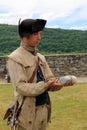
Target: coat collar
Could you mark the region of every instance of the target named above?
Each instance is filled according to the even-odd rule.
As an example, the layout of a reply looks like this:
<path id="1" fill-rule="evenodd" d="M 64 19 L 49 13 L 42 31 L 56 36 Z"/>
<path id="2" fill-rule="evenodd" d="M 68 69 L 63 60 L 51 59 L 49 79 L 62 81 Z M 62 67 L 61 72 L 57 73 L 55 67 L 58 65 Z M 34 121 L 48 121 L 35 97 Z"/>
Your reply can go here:
<path id="1" fill-rule="evenodd" d="M 31 66 L 35 64 L 36 64 L 37 60 L 38 62 L 38 56 L 40 60 L 40 64 L 43 65 L 43 61 L 44 63 L 43 58 L 42 57 L 44 56 L 41 57 L 41 55 L 42 54 L 38 53 L 35 55 L 33 55 L 28 51 L 21 46 L 18 48 L 9 55 L 8 54 L 8 58 L 9 58 L 24 66 L 25 67 Z"/>
<path id="2" fill-rule="evenodd" d="M 36 55 L 38 51 L 38 48 L 36 47 L 32 47 L 28 45 L 22 41 L 21 44 L 21 45 L 24 49 L 28 51 L 34 55 Z"/>

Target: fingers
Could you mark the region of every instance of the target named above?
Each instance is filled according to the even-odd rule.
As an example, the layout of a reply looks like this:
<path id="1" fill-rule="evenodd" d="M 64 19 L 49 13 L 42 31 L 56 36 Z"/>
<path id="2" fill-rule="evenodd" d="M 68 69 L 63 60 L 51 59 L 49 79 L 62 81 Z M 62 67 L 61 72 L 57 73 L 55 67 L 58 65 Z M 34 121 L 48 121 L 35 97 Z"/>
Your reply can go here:
<path id="1" fill-rule="evenodd" d="M 64 84 L 65 87 L 71 86 L 75 83 L 72 82 L 72 80 Z"/>
<path id="2" fill-rule="evenodd" d="M 58 79 L 54 79 L 56 80 L 51 81 L 53 80 L 49 81 L 48 82 L 48 87 L 62 87 L 64 85 L 62 84 L 61 83 Z"/>

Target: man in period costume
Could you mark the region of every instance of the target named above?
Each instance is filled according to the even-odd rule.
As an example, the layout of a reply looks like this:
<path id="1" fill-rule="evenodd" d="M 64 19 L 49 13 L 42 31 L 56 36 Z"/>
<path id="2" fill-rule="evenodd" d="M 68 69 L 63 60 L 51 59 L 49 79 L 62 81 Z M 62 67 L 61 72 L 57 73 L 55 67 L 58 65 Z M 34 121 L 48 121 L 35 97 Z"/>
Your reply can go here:
<path id="1" fill-rule="evenodd" d="M 11 79 L 11 81 L 14 87 L 14 91 L 15 99 L 17 99 L 21 108 L 18 117 L 18 122 L 17 129 L 20 130 L 46 130 L 47 124 L 50 120 L 50 116 L 51 110 L 50 100 L 49 96 L 48 91 L 55 91 L 60 90 L 63 86 L 57 78 L 55 78 L 49 67 L 49 66 L 45 58 L 42 54 L 38 53 L 37 45 L 41 39 L 41 32 L 44 28 L 46 23 L 46 20 L 40 19 L 26 19 L 21 22 L 20 20 L 19 23 L 18 28 L 19 34 L 21 41 L 20 47 L 19 47 L 9 55 L 8 56 L 7 65 Z"/>

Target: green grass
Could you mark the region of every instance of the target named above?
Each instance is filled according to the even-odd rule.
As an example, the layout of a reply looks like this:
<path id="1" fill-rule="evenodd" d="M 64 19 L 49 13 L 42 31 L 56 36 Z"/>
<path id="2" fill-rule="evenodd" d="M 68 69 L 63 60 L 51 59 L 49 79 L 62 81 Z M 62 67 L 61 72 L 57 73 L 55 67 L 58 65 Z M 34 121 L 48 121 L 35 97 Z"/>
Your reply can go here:
<path id="1" fill-rule="evenodd" d="M 59 91 L 55 92 L 50 92 L 50 95 L 52 103 L 52 119 L 50 124 L 49 122 L 48 129 L 46 130 L 87 130 L 87 83 L 77 83 L 77 84 L 71 87 L 64 88 Z M 13 88 L 11 84 L 0 84 L 0 130 L 10 130 L 10 128 L 6 125 L 6 121 L 3 121 L 3 116 L 6 110 L 12 101 L 13 99 Z"/>

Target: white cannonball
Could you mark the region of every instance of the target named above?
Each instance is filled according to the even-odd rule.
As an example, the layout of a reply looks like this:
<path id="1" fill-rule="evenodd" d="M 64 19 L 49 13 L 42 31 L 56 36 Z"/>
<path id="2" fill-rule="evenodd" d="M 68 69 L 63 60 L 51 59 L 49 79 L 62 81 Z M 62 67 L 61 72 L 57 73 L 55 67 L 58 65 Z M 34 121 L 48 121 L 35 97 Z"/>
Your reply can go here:
<path id="1" fill-rule="evenodd" d="M 72 83 L 76 83 L 77 81 L 77 77 L 72 75 L 68 75 L 60 77 L 60 82 L 63 84 L 67 84 L 72 81 Z"/>

